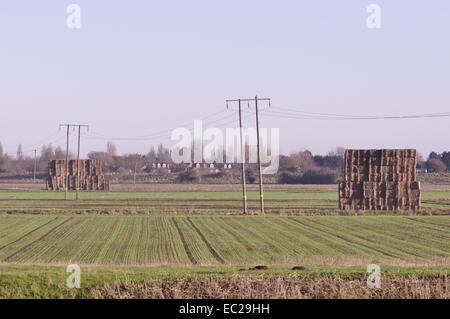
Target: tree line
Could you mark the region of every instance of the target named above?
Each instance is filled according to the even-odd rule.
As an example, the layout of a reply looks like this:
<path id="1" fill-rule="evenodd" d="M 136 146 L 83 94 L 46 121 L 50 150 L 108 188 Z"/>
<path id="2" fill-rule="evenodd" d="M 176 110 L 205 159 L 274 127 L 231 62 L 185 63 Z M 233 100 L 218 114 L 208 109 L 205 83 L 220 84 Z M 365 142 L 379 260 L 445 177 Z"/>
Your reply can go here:
<path id="1" fill-rule="evenodd" d="M 103 161 L 104 172 L 114 174 L 143 174 L 158 171 L 162 174 L 166 171 L 179 172 L 181 177 L 187 180 L 194 180 L 202 174 L 202 170 L 186 174 L 186 165 L 176 165 L 172 163 L 170 150 L 160 143 L 156 148 L 152 147 L 146 154 L 132 153 L 119 155 L 116 147 L 112 142 L 108 142 L 104 151 L 92 151 L 86 156 L 90 159 L 99 159 Z M 315 155 L 307 150 L 297 152 L 287 155 L 281 155 L 279 160 L 278 183 L 335 183 L 343 173 L 345 148 L 339 147 L 325 155 Z M 24 153 L 19 143 L 15 156 L 5 153 L 0 141 L 0 173 L 14 175 L 33 174 L 35 162 L 34 154 Z M 425 160 L 419 153 L 417 168 L 436 173 L 450 171 L 450 150 L 440 153 L 432 151 Z M 65 159 L 65 150 L 60 147 L 54 147 L 50 144 L 42 146 L 36 157 L 37 172 L 44 175 L 47 170 L 49 159 Z M 256 182 L 255 171 L 255 165 L 248 165 L 248 176 L 249 182 Z M 217 164 L 217 176 L 222 177 L 228 174 L 221 166 Z M 167 167 L 156 167 L 154 163 L 165 163 Z M 70 153 L 68 158 L 75 158 L 74 154 Z M 240 166 L 234 165 L 233 169 L 238 170 Z"/>

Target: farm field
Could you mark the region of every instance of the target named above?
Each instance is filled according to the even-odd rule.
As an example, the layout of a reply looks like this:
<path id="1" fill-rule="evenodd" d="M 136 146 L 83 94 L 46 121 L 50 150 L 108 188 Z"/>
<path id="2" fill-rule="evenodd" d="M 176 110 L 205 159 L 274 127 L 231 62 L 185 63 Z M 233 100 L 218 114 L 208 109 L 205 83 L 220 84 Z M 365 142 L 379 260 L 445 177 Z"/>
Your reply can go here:
<path id="1" fill-rule="evenodd" d="M 69 193 L 69 201 L 63 201 L 64 193 L 15 187 L 0 190 L 0 298 L 269 298 L 418 298 L 449 298 L 450 242 L 450 188 L 436 185 L 425 189 L 422 197 L 423 209 L 418 212 L 341 212 L 337 206 L 337 192 L 334 185 L 268 185 L 265 193 L 267 214 L 263 216 L 241 216 L 241 192 L 237 185 L 137 185 L 134 191 L 121 184 L 122 189 L 106 192 L 81 192 L 82 200 L 75 201 L 73 192 Z M 372 263 L 382 265 L 384 288 L 375 292 L 366 288 L 366 266 Z M 64 283 L 68 275 L 65 270 L 68 264 L 80 264 L 82 271 L 82 289 L 68 289 Z M 249 187 L 249 206 L 253 212 L 259 209 L 259 195 L 255 187 Z M 268 266 L 267 270 L 249 270 L 257 265 Z M 302 266 L 300 271 L 291 270 L 293 266 Z"/>
<path id="2" fill-rule="evenodd" d="M 0 263 L 63 264 L 69 263 L 103 265 L 157 265 L 164 264 L 187 265 L 230 265 L 243 264 L 292 265 L 310 260 L 332 258 L 338 262 L 353 259 L 365 264 L 373 262 L 386 263 L 399 261 L 444 259 L 450 257 L 450 216 L 304 216 L 191 216 L 137 215 L 101 216 L 33 215 L 0 215 Z"/>
<path id="3" fill-rule="evenodd" d="M 241 194 L 240 190 L 214 190 L 215 186 L 211 186 L 209 191 L 182 190 L 152 191 L 121 191 L 99 192 L 81 192 L 81 201 L 74 201 L 75 196 L 73 192 L 69 193 L 69 201 L 64 201 L 64 192 L 50 192 L 35 190 L 12 189 L 0 190 L 0 212 L 69 213 L 165 213 L 198 213 L 202 214 L 223 213 L 240 213 L 242 209 Z M 312 188 L 302 187 L 298 188 L 290 187 L 284 188 L 282 184 L 279 188 L 272 187 L 265 191 L 265 199 L 266 213 L 273 214 L 335 214 L 344 214 L 337 209 L 337 190 L 330 190 L 325 187 Z M 422 214 L 448 214 L 450 210 L 450 189 L 435 189 L 422 191 Z M 249 190 L 248 195 L 249 210 L 255 211 L 259 210 L 259 193 L 255 190 Z M 377 214 L 386 214 L 386 212 L 377 212 Z"/>

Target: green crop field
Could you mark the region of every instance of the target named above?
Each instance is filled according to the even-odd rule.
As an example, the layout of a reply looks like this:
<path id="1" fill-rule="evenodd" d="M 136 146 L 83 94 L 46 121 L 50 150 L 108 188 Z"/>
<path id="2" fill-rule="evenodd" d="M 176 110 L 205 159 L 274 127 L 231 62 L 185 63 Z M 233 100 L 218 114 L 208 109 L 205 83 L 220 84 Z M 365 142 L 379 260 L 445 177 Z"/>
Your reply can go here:
<path id="1" fill-rule="evenodd" d="M 70 263 L 108 265 L 152 265 L 156 264 L 203 265 L 238 264 L 295 264 L 307 258 L 324 256 L 342 258 L 356 257 L 375 262 L 386 262 L 394 259 L 411 260 L 419 258 L 425 259 L 450 257 L 450 217 L 445 216 L 415 217 L 398 216 L 352 217 L 309 216 L 305 217 L 269 216 L 139 216 L 122 215 L 116 216 L 64 216 L 0 215 L 0 261 L 7 263 L 65 264 Z"/>
<path id="2" fill-rule="evenodd" d="M 64 192 L 56 192 L 17 190 L 0 190 L 0 212 L 47 212 L 70 213 L 77 212 L 100 213 L 127 213 L 131 212 L 150 213 L 175 212 L 186 213 L 201 213 L 205 214 L 218 213 L 238 213 L 242 211 L 241 192 L 237 190 L 219 191 L 214 191 L 214 186 L 211 186 L 212 191 L 172 191 L 130 192 L 122 191 L 100 192 L 81 192 L 81 201 L 74 201 L 75 196 L 73 192 L 69 193 L 69 201 L 64 201 Z M 265 192 L 265 200 L 266 212 L 276 214 L 282 213 L 299 214 L 337 214 L 337 190 L 291 189 L 282 190 L 272 189 Z M 422 192 L 422 208 L 424 214 L 447 214 L 450 210 L 450 190 L 432 190 Z M 249 208 L 254 211 L 259 210 L 259 193 L 255 191 L 248 191 Z M 387 214 L 382 212 L 376 214 Z"/>
<path id="3" fill-rule="evenodd" d="M 337 208 L 337 192 L 334 186 L 268 185 L 265 194 L 266 215 L 241 215 L 241 193 L 238 185 L 186 185 L 138 185 L 136 189 L 126 186 L 111 192 L 82 192 L 80 201 L 74 201 L 75 193 L 69 192 L 69 201 L 63 201 L 64 193 L 22 188 L 0 190 L 0 297 L 24 297 L 28 298 L 59 297 L 165 298 L 266 296 L 279 297 L 323 297 L 315 287 L 319 283 L 337 290 L 332 295 L 344 297 L 373 296 L 410 297 L 448 297 L 448 274 L 450 263 L 450 189 L 438 185 L 423 191 L 421 212 L 343 212 Z M 365 287 L 366 268 L 369 263 L 381 264 L 384 276 L 389 276 L 386 290 L 377 296 L 370 291 L 353 290 L 355 286 Z M 65 267 L 69 264 L 80 264 L 83 275 L 83 289 L 67 289 Z M 248 194 L 250 211 L 259 211 L 259 193 L 251 185 Z M 248 270 L 257 265 L 268 266 L 267 270 L 256 271 Z M 410 290 L 418 281 L 424 290 Z M 293 265 L 305 267 L 300 272 L 292 270 Z M 268 286 L 281 288 L 270 292 L 265 290 Z M 306 295 L 298 295 L 299 290 L 307 291 Z M 348 287 L 341 288 L 343 281 Z"/>

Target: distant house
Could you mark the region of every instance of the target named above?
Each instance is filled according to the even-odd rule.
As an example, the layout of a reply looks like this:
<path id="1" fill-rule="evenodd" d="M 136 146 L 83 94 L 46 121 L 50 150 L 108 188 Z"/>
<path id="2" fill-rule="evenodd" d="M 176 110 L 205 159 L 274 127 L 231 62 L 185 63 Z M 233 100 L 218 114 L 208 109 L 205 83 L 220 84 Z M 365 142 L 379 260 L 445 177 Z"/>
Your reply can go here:
<path id="1" fill-rule="evenodd" d="M 417 168 L 416 171 L 418 173 L 428 173 L 428 170 L 425 168 Z"/>

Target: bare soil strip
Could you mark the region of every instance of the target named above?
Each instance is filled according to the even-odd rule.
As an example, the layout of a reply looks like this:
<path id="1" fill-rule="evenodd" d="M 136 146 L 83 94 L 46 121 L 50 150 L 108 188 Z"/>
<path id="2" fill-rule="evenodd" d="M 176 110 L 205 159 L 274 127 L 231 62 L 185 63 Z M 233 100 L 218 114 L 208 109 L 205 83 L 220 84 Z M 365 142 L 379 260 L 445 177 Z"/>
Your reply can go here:
<path id="1" fill-rule="evenodd" d="M 183 244 L 184 249 L 188 257 L 192 264 L 197 264 L 197 262 L 193 256 L 192 252 L 190 250 L 186 240 L 183 233 L 180 228 L 177 222 L 175 217 L 172 218 L 172 219 L 175 226 L 176 227 L 179 234 L 181 240 Z"/>
<path id="2" fill-rule="evenodd" d="M 51 229 L 46 233 L 30 243 L 22 247 L 18 250 L 12 254 L 7 257 L 3 259 L 4 262 L 8 261 L 15 256 L 20 253 L 27 249 L 37 242 L 38 242 L 46 237 L 56 229 L 74 218 L 75 217 L 70 217 L 62 222 Z"/>
<path id="3" fill-rule="evenodd" d="M 210 252 L 219 263 L 224 264 L 225 264 L 225 262 L 215 250 L 208 241 L 198 227 L 194 224 L 190 217 L 187 218 L 188 221 L 196 231 L 199 235 L 207 247 Z"/>

